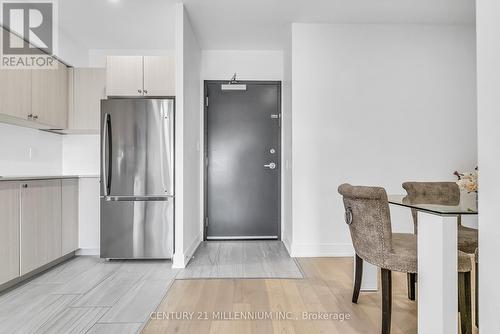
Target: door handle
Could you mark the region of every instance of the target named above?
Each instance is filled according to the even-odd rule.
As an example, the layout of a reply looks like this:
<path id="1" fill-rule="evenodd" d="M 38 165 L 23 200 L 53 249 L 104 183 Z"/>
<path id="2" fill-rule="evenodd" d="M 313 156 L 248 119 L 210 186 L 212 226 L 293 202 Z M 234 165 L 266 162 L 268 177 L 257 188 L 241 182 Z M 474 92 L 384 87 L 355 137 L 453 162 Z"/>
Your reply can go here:
<path id="1" fill-rule="evenodd" d="M 102 131 L 103 131 L 101 138 L 102 142 L 101 154 L 102 164 L 102 174 L 104 190 L 104 194 L 106 197 L 110 193 L 111 179 L 112 148 L 111 143 L 111 117 L 108 113 L 104 113 L 104 122 Z M 108 156 L 108 161 L 106 161 L 106 152 Z"/>
<path id="2" fill-rule="evenodd" d="M 270 163 L 263 166 L 267 168 L 268 168 L 272 170 L 276 168 L 276 164 L 273 162 Z"/>

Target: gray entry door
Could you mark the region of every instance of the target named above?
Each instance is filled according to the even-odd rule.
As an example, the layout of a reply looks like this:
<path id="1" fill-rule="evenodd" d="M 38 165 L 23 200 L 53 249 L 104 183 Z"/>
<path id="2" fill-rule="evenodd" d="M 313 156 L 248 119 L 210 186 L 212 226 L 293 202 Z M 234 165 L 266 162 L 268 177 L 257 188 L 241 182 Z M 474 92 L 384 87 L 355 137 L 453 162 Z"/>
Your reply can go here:
<path id="1" fill-rule="evenodd" d="M 246 91 L 222 90 L 220 81 L 206 81 L 205 86 L 205 95 L 208 99 L 208 104 L 205 108 L 206 154 L 208 161 L 206 172 L 206 216 L 208 220 L 205 234 L 207 239 L 279 239 L 280 227 L 280 175 L 281 147 L 280 136 L 281 84 L 277 82 L 241 82 L 247 86 Z"/>

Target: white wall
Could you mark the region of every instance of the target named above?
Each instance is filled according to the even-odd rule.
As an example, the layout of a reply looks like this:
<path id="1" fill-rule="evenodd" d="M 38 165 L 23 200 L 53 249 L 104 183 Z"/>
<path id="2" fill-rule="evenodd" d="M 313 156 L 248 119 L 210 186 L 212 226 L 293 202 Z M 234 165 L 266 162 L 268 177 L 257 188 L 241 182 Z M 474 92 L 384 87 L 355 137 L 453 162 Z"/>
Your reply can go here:
<path id="1" fill-rule="evenodd" d="M 292 130 L 293 160 L 293 240 L 292 253 L 297 256 L 346 255 L 352 252 L 349 233 L 343 219 L 343 205 L 336 189 L 343 181 L 357 185 L 377 185 L 385 187 L 389 193 L 403 193 L 401 182 L 412 180 L 453 180 L 453 170 L 470 170 L 476 166 L 476 154 L 475 38 L 473 26 L 420 25 L 345 25 L 293 24 L 292 35 L 293 126 Z M 393 210 L 392 222 L 394 231 L 411 231 L 410 213 Z"/>
<path id="2" fill-rule="evenodd" d="M 500 138 L 499 126 L 500 122 L 500 102 L 499 98 L 500 78 L 500 45 L 498 41 L 500 30 L 500 2 L 496 0 L 482 0 L 477 2 L 477 58 L 478 74 L 478 136 L 479 180 L 480 187 L 479 194 L 479 246 L 480 250 L 479 279 L 479 317 L 481 333 L 496 333 L 500 327 L 500 319 L 498 315 L 498 309 L 500 298 L 500 291 L 498 287 L 498 277 L 500 277 L 500 268 L 498 258 L 498 245 L 500 238 L 500 229 L 498 209 L 500 201 L 500 152 L 499 148 Z"/>
<path id="3" fill-rule="evenodd" d="M 283 52 L 271 50 L 260 51 L 246 50 L 203 50 L 202 55 L 202 80 L 229 80 L 236 71 L 238 80 L 266 80 L 271 81 L 278 80 L 282 80 L 283 76 Z"/>
<path id="4" fill-rule="evenodd" d="M 62 138 L 62 173 L 66 175 L 99 175 L 100 171 L 100 144 L 99 146 L 100 140 L 99 135 L 64 135 Z"/>
<path id="5" fill-rule="evenodd" d="M 106 57 L 109 56 L 157 56 L 170 55 L 175 51 L 167 49 L 92 49 L 88 51 L 89 67 L 100 68 L 106 67 Z"/>
<path id="6" fill-rule="evenodd" d="M 100 193 L 100 144 L 100 140 L 99 135 L 63 135 L 62 138 L 62 173 L 66 175 L 75 175 L 84 176 L 79 178 L 79 246 L 78 255 L 100 255 L 100 201 L 99 197 Z"/>
<path id="7" fill-rule="evenodd" d="M 81 177 L 79 181 L 79 249 L 77 252 L 78 255 L 100 255 L 100 200 L 99 196 L 100 188 L 100 177 Z"/>
<path id="8" fill-rule="evenodd" d="M 202 239 L 201 186 L 201 158 L 200 154 L 201 120 L 200 105 L 201 101 L 200 80 L 201 52 L 186 11 L 182 4 L 177 4 L 176 23 L 176 177 L 176 201 L 175 205 L 176 213 L 175 250 L 173 266 L 179 268 L 185 267 Z"/>
<path id="9" fill-rule="evenodd" d="M 287 46 L 283 52 L 283 70 L 282 93 L 282 162 L 283 160 L 282 172 L 282 239 L 290 254 L 291 246 L 293 242 L 293 227 L 292 204 L 292 61 L 291 28 Z"/>
<path id="10" fill-rule="evenodd" d="M 62 171 L 62 139 L 60 135 L 45 132 L 34 129 L 5 124 L 0 124 L 0 176 L 42 175 L 59 175 Z"/>
<path id="11" fill-rule="evenodd" d="M 58 42 L 59 43 L 58 48 L 57 56 L 67 64 L 71 66 L 78 67 L 87 67 L 89 59 L 88 56 L 88 49 L 84 46 L 69 36 L 61 29 L 59 29 Z"/>

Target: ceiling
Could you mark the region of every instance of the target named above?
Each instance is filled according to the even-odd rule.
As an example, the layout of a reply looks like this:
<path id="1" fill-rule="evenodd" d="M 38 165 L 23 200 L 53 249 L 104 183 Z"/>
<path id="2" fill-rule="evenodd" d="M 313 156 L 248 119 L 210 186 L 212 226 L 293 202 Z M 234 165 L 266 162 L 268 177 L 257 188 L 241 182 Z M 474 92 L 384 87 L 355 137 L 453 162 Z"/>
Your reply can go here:
<path id="1" fill-rule="evenodd" d="M 174 32 L 175 22 L 174 1 L 166 0 L 61 0 L 57 3 L 59 7 L 59 21 L 60 29 L 72 40 L 89 49 L 172 49 L 174 45 Z"/>
<path id="2" fill-rule="evenodd" d="M 290 23 L 295 22 L 342 23 L 423 23 L 436 24 L 475 23 L 475 0 L 469 0 L 183 0 L 202 49 L 282 49 L 286 44 L 290 35 Z M 66 34 L 89 49 L 164 49 L 173 48 L 174 24 L 174 3 L 178 0 L 63 0 L 58 2 L 60 7 L 60 24 Z"/>

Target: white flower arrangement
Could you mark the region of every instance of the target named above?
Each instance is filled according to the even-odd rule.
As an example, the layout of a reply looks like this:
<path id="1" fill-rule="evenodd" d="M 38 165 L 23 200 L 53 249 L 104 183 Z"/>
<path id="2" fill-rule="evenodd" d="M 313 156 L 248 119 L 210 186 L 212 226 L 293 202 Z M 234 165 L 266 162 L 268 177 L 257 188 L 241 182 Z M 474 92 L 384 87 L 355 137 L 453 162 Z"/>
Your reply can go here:
<path id="1" fill-rule="evenodd" d="M 473 172 L 462 173 L 457 171 L 453 172 L 457 177 L 458 178 L 457 183 L 460 189 L 468 192 L 469 193 L 476 192 L 477 194 L 478 190 L 478 169 L 477 166 Z"/>

